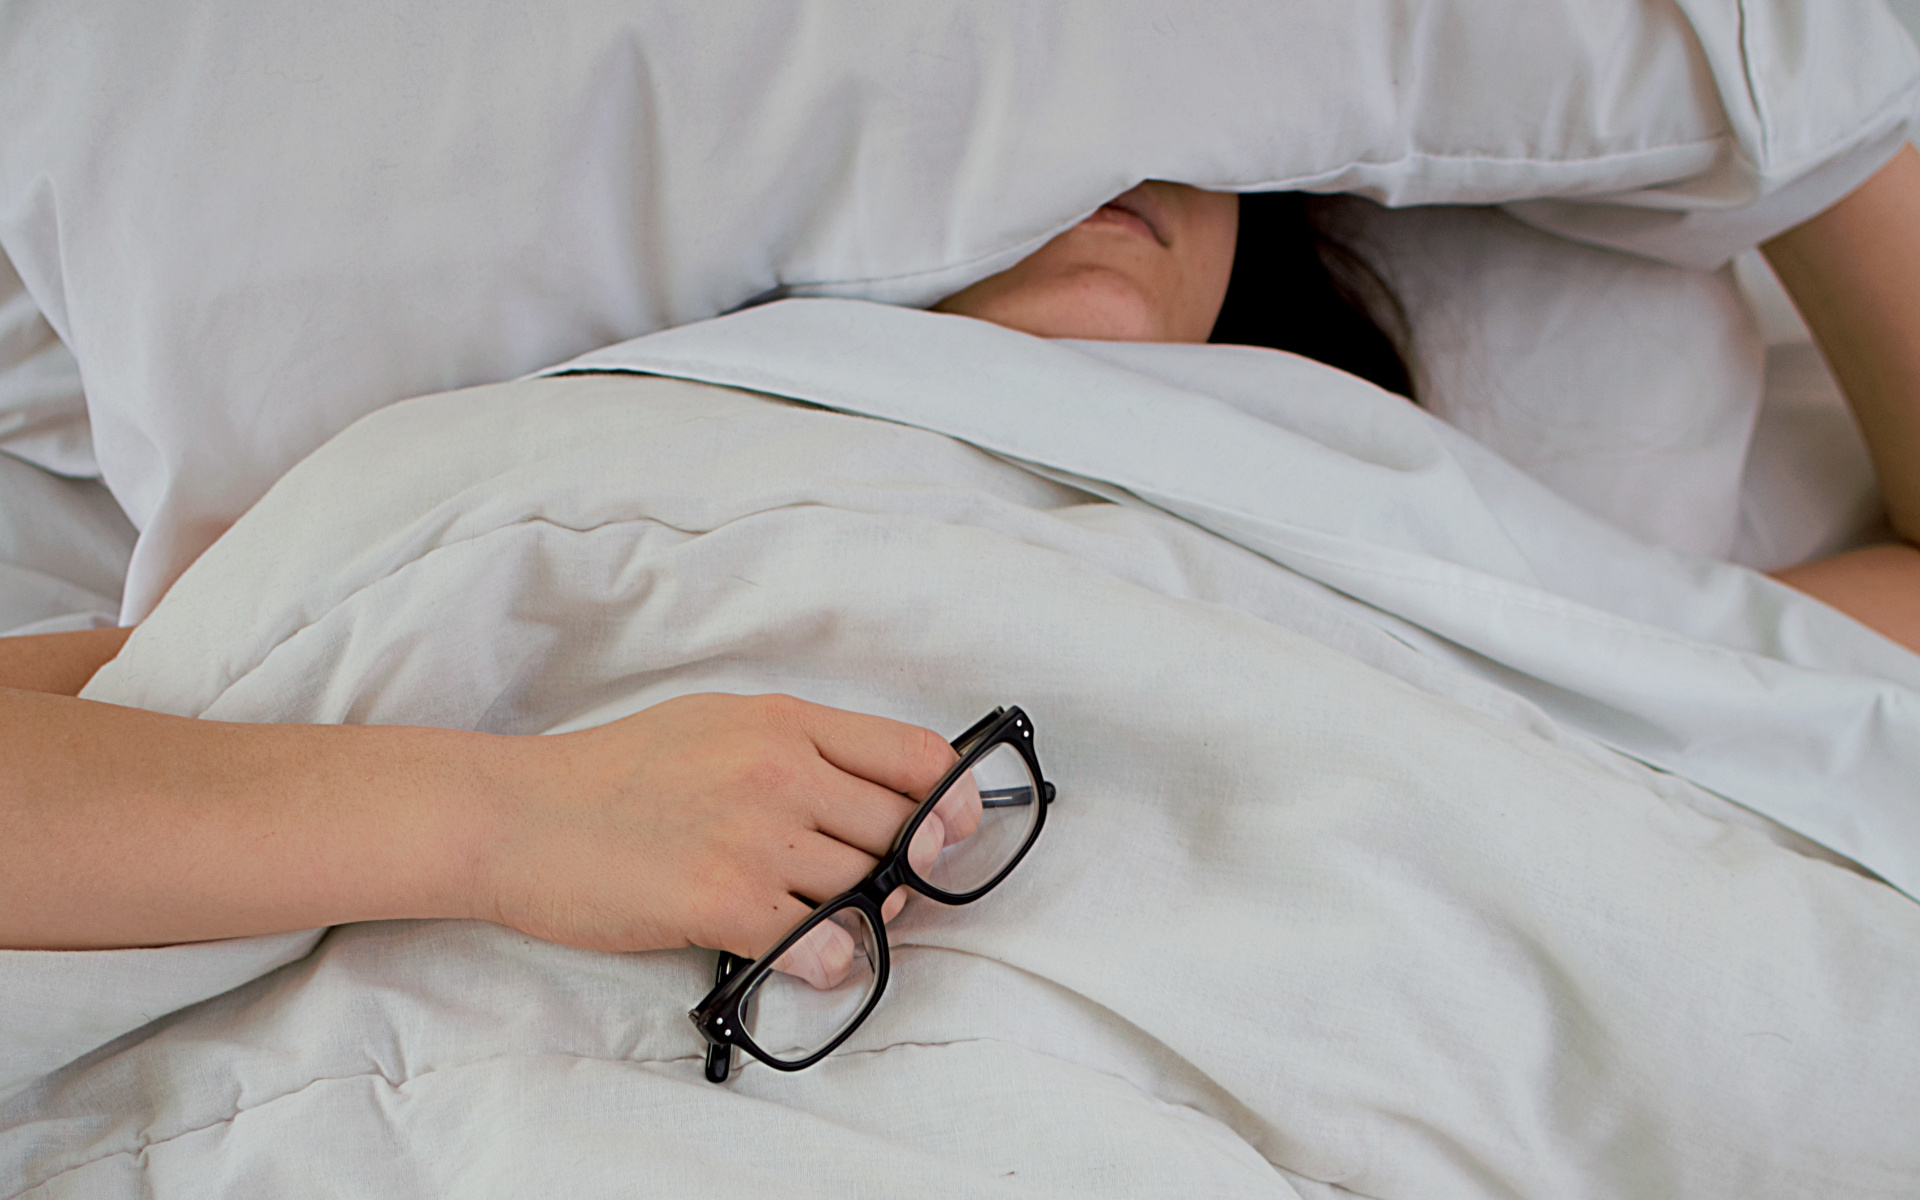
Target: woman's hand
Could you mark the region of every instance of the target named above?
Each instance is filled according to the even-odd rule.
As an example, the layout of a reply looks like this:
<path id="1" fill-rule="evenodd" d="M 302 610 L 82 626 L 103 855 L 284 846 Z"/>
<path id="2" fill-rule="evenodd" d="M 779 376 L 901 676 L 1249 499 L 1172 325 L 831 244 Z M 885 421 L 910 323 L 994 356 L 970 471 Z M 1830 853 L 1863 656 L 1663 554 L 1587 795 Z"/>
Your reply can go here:
<path id="1" fill-rule="evenodd" d="M 700 945 L 754 957 L 765 952 L 821 902 L 856 884 L 890 847 L 900 828 L 956 758 L 948 744 L 931 730 L 784 697 L 685 696 L 599 728 L 526 743 L 547 760 L 534 792 L 502 798 L 480 821 L 473 914 L 547 939 L 602 950 L 628 951 Z M 835 981 L 851 951 L 826 926 L 783 958 L 782 967 L 822 987 Z M 949 833 L 936 808 L 908 851 L 916 866 L 931 863 Z M 941 803 L 964 826 L 964 797 Z M 906 898 L 898 891 L 885 906 L 889 919 Z"/>

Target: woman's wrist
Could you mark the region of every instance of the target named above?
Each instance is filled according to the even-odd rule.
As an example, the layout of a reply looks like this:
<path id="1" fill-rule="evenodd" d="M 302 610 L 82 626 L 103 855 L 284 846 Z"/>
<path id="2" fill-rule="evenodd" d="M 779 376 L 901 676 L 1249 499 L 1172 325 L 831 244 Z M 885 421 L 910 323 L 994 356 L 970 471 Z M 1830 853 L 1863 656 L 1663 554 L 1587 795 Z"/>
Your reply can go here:
<path id="1" fill-rule="evenodd" d="M 400 772 L 413 776 L 395 810 L 370 814 L 362 836 L 379 848 L 368 857 L 381 865 L 359 883 L 360 900 L 383 911 L 364 911 L 346 919 L 440 918 L 498 921 L 497 883 L 503 862 L 519 836 L 517 813 L 538 799 L 563 772 L 558 763 L 561 748 L 553 738 L 413 728 L 392 731 L 407 743 Z"/>
<path id="2" fill-rule="evenodd" d="M 591 882 L 584 877 L 606 869 L 611 840 L 622 836 L 602 821 L 610 797 L 620 793 L 622 772 L 647 754 L 644 746 L 615 737 L 604 727 L 564 735 L 544 736 L 457 735 L 472 740 L 461 747 L 463 767 L 441 802 L 439 888 L 432 900 L 439 914 L 487 921 L 566 940 L 553 923 L 562 908 Z M 627 887 L 644 893 L 646 873 L 627 857 Z"/>

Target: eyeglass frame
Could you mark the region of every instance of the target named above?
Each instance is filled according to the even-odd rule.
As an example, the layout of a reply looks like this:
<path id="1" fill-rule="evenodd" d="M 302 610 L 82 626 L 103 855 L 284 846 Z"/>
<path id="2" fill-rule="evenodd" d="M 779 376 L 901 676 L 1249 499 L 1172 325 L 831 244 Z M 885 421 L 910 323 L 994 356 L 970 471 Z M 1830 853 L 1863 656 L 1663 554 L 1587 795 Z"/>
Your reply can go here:
<path id="1" fill-rule="evenodd" d="M 776 1070 L 797 1071 L 812 1067 L 838 1048 L 871 1014 L 885 990 L 890 972 L 890 950 L 881 906 L 897 887 L 906 886 L 941 903 L 956 906 L 974 902 L 998 886 L 1021 862 L 1037 840 L 1055 796 L 1055 785 L 1045 780 L 1034 750 L 1032 721 L 1018 705 L 993 710 L 949 743 L 960 757 L 918 806 L 871 872 L 854 887 L 820 904 L 776 945 L 742 969 L 750 960 L 720 951 L 713 990 L 687 1014 L 708 1044 L 705 1063 L 706 1079 L 723 1084 L 731 1072 L 731 1050 L 737 1047 Z M 814 928 L 846 908 L 860 909 L 875 934 L 874 989 L 857 1015 L 845 1024 L 825 1046 L 800 1061 L 782 1062 L 757 1046 L 745 1029 L 740 1008 L 778 959 Z M 948 892 L 924 880 L 907 859 L 907 849 L 915 834 L 949 789 L 986 755 L 1001 745 L 1010 745 L 1022 756 L 1040 798 L 1040 807 L 1023 844 L 988 882 L 965 893 Z"/>

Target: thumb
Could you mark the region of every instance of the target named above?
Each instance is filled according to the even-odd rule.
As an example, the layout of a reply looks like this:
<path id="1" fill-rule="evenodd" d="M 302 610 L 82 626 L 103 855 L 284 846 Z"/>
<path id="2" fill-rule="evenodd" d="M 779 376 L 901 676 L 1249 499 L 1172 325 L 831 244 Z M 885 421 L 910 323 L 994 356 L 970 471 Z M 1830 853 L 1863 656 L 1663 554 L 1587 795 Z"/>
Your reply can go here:
<path id="1" fill-rule="evenodd" d="M 946 844 L 946 827 L 937 811 L 930 812 L 915 832 L 907 848 L 908 864 L 925 879 Z"/>
<path id="2" fill-rule="evenodd" d="M 829 918 L 813 928 L 774 962 L 773 969 L 801 978 L 817 990 L 829 990 L 843 982 L 850 972 L 854 955 L 854 945 L 851 933 Z"/>

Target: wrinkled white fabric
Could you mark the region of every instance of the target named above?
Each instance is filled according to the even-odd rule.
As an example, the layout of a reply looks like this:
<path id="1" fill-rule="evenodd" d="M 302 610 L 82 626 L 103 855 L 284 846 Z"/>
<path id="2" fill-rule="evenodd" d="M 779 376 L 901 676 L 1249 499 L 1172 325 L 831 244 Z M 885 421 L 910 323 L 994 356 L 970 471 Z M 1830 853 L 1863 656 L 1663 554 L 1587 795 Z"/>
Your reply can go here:
<path id="1" fill-rule="evenodd" d="M 936 433 L 671 379 L 599 375 L 536 380 L 411 401 L 366 419 L 293 472 L 187 574 L 86 694 L 211 719 L 413 721 L 527 734 L 590 725 L 691 690 L 777 690 L 957 730 L 995 703 L 1026 706 L 1059 797 L 1037 850 L 996 894 L 963 910 L 917 902 L 899 924 L 889 997 L 841 1054 L 796 1077 L 749 1065 L 725 1088 L 706 1085 L 686 1010 L 709 986 L 707 954 L 592 955 L 461 922 L 341 927 L 305 959 L 147 1027 L 25 1088 L 0 1107 L 0 1174 L 9 1195 L 525 1194 L 886 1195 L 1288 1195 L 1292 1177 L 1379 1197 L 1904 1195 L 1920 1184 L 1911 1065 L 1920 1042 L 1920 909 L 1888 887 L 1710 815 L 1710 797 L 1571 734 L 1513 695 L 1411 648 L 1323 587 L 1165 511 L 1107 503 Z M 1378 413 L 1337 373 L 1284 368 L 1290 388 L 1339 402 L 1264 484 L 1299 496 L 1319 467 L 1351 455 L 1331 415 L 1367 429 Z M 1152 377 L 1068 346 L 1114 433 L 1154 429 Z M 0 958 L 0 999 L 57 981 L 65 955 Z M 136 968 L 69 1001 L 98 1010 L 137 1001 L 152 981 Z M 970 380 L 986 421 L 1007 375 L 926 361 Z M 1352 505 L 1397 489 L 1391 465 L 1375 464 Z"/>
<path id="2" fill-rule="evenodd" d="M 54 632 L 114 623 L 136 534 L 108 492 L 97 481 L 78 363 L 54 333 L 4 255 L 0 253 L 0 636 L 24 632 Z"/>
<path id="3" fill-rule="evenodd" d="M 1729 555 L 1735 562 L 1769 572 L 1867 545 L 1894 540 L 1871 457 L 1859 428 L 1818 348 L 1809 341 L 1769 346 L 1767 354 L 1767 395 L 1755 427 L 1741 487 L 1740 532 Z"/>
<path id="4" fill-rule="evenodd" d="M 323 932 L 316 930 L 187 946 L 66 953 L 0 950 L 0 979 L 33 978 L 34 986 L 8 987 L 4 1015 L 0 1017 L 0 1101 L 16 1093 L 26 1084 L 133 1030 L 176 1010 L 225 992 L 308 954 Z"/>
<path id="5" fill-rule="evenodd" d="M 71 477 L 97 477 L 78 362 L 53 331 L 4 253 L 0 253 L 0 452 Z"/>
<path id="6" fill-rule="evenodd" d="M 0 635 L 90 628 L 113 623 L 136 534 L 109 494 L 97 481 L 62 477 L 0 452 Z"/>
<path id="7" fill-rule="evenodd" d="M 1877 71 L 1848 72 L 1843 61 L 1914 61 L 1914 43 L 1884 4 L 1768 3 L 1764 0 L 1673 0 L 1696 34 L 1725 107 L 1730 134 L 1723 169 L 1626 194 L 1531 200 L 1510 206 L 1514 214 L 1552 232 L 1697 267 L 1721 267 L 1740 252 L 1823 210 L 1865 180 L 1907 140 L 1912 94 L 1895 95 Z M 1814 144 L 1828 169 L 1806 172 Z M 1813 63 L 1831 63 L 1832 73 L 1808 73 Z"/>
<path id="8" fill-rule="evenodd" d="M 1917 56 L 1879 0 L 1452 0 L 1409 7 L 1398 0 L 1250 0 L 1171 7 L 1162 0 L 917 0 L 913 3 L 596 0 L 532 12 L 517 2 L 263 0 L 224 9 L 183 1 L 13 0 L 0 15 L 0 244 L 84 370 L 100 469 L 141 531 L 123 616 L 143 617 L 172 579 L 295 462 L 362 414 L 403 397 L 513 377 L 598 346 L 723 312 L 773 291 L 924 304 L 1007 266 L 1139 179 L 1155 176 L 1214 188 L 1355 191 L 1394 205 L 1582 198 L 1578 209 L 1524 210 L 1537 224 L 1690 262 L 1715 262 L 1820 210 L 1887 157 L 1911 109 Z"/>
<path id="9" fill-rule="evenodd" d="M 1804 595 L 1743 568 L 1650 547 L 1583 513 L 1460 433 L 1400 398 L 1311 360 L 1254 348 L 1046 341 L 978 321 L 854 301 L 790 301 L 612 346 L 552 370 L 637 370 L 755 389 L 933 429 L 1173 512 L 1362 602 L 1400 635 L 1535 702 L 1558 720 L 1630 755 L 1703 785 L 1875 870 L 1910 895 L 1920 896 L 1920 807 L 1912 802 L 1920 767 L 1920 658 Z"/>
<path id="10" fill-rule="evenodd" d="M 1730 272 L 1691 270 L 1552 237 L 1489 207 L 1435 206 L 1390 210 L 1353 198 L 1329 205 L 1320 222 L 1379 271 L 1405 314 L 1421 405 L 1586 511 L 1652 544 L 1707 557 L 1728 558 L 1740 532 L 1745 462 L 1768 381 L 1763 338 Z"/>

